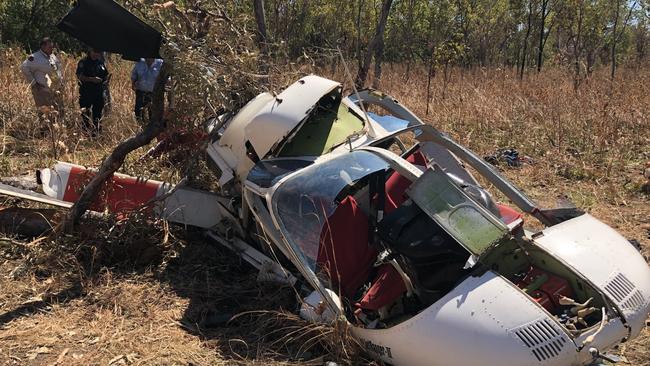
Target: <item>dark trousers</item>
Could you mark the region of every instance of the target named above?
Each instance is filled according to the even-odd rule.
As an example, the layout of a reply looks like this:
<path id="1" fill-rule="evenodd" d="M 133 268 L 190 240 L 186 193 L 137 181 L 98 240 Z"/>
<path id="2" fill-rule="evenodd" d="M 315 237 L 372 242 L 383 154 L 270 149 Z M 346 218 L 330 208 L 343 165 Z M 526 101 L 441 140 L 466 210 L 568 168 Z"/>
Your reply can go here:
<path id="1" fill-rule="evenodd" d="M 84 91 L 80 91 L 79 104 L 82 110 L 82 116 L 84 128 L 89 129 L 100 130 L 100 122 L 104 106 L 104 96 L 102 90 L 92 91 Z M 91 122 L 91 115 L 92 117 L 92 125 Z"/>
<path id="2" fill-rule="evenodd" d="M 135 90 L 135 106 L 134 111 L 136 118 L 140 123 L 144 123 L 146 116 L 146 121 L 148 121 L 150 116 L 150 106 L 152 102 L 152 92 L 148 92 L 139 90 Z"/>

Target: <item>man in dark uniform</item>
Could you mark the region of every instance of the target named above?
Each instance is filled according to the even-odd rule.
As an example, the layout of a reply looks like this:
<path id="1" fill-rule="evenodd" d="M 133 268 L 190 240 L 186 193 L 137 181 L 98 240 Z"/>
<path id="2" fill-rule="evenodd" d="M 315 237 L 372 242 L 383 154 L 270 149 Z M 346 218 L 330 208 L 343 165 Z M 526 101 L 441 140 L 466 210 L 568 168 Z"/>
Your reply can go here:
<path id="1" fill-rule="evenodd" d="M 90 49 L 86 57 L 78 63 L 76 74 L 79 81 L 79 103 L 82 110 L 82 114 L 84 129 L 90 133 L 94 137 L 101 130 L 100 122 L 104 105 L 104 91 L 109 75 L 102 57 L 102 53 L 94 49 Z M 92 113 L 92 125 L 90 121 Z"/>

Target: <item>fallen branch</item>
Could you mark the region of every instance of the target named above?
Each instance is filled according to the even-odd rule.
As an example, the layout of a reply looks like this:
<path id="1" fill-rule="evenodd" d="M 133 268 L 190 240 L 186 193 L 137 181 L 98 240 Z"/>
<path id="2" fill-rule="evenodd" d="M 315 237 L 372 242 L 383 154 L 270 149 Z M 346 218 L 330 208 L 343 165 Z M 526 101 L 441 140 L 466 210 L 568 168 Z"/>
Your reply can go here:
<path id="1" fill-rule="evenodd" d="M 56 230 L 57 233 L 73 231 L 78 221 L 88 209 L 106 182 L 123 164 L 128 154 L 135 150 L 148 144 L 165 129 L 164 112 L 164 97 L 165 85 L 171 70 L 169 63 L 163 63 L 153 91 L 151 117 L 149 122 L 142 131 L 120 143 L 102 163 L 97 173 L 84 189 L 76 203 L 71 208 L 60 226 Z"/>

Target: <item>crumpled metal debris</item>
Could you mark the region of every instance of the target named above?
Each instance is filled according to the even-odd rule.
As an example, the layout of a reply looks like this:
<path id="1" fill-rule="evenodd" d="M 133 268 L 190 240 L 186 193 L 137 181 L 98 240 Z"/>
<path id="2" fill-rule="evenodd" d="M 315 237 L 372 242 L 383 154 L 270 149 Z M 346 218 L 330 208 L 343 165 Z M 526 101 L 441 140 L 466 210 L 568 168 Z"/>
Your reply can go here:
<path id="1" fill-rule="evenodd" d="M 519 167 L 525 164 L 534 164 L 534 160 L 528 156 L 520 156 L 519 152 L 513 148 L 508 149 L 499 149 L 493 154 L 485 156 L 484 160 L 491 164 L 496 166 L 503 162 L 507 164 L 507 166 L 512 167 Z"/>
<path id="2" fill-rule="evenodd" d="M 629 239 L 628 241 L 640 252 L 642 249 L 641 243 L 636 239 Z"/>

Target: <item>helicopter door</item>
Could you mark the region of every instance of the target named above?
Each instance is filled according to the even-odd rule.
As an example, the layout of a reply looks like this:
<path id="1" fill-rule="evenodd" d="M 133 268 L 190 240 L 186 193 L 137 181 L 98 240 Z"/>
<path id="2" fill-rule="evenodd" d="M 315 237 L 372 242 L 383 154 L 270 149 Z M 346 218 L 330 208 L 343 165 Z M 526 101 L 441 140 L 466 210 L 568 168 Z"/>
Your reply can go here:
<path id="1" fill-rule="evenodd" d="M 412 200 L 451 236 L 468 251 L 477 257 L 482 255 L 492 246 L 508 234 L 508 229 L 503 222 L 484 207 L 475 201 L 455 183 L 449 177 L 438 165 L 434 164 L 433 168 L 429 169 L 418 179 L 412 185 L 406 192 Z"/>

